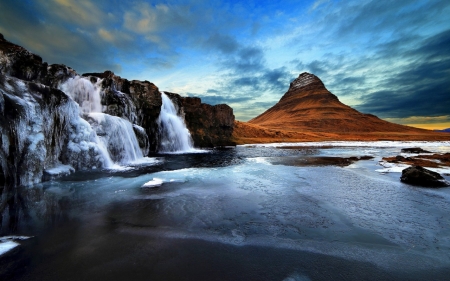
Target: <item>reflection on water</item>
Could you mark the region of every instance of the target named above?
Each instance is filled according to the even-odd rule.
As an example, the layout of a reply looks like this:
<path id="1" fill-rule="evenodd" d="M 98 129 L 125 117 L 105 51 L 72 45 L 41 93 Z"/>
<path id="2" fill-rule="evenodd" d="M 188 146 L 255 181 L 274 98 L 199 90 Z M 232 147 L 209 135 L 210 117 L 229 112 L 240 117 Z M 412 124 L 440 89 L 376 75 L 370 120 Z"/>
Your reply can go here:
<path id="1" fill-rule="evenodd" d="M 160 161 L 152 165 L 140 165 L 119 171 L 80 172 L 58 180 L 26 188 L 3 188 L 2 195 L 3 218 L 0 235 L 18 235 L 33 236 L 14 251 L 0 258 L 0 276 L 13 280 L 78 280 L 82 279 L 137 280 L 403 280 L 443 279 L 450 273 L 450 203 L 450 189 L 431 190 L 408 186 L 398 180 L 399 175 L 382 175 L 376 172 L 378 160 L 383 156 L 396 154 L 400 148 L 324 148 L 298 147 L 287 149 L 256 147 L 239 147 L 235 149 L 215 150 L 201 154 L 169 155 L 155 155 Z M 360 157 L 366 155 L 375 157 L 343 167 L 333 165 L 299 167 L 291 163 L 314 159 Z M 157 178 L 159 185 L 147 187 L 142 185 Z"/>

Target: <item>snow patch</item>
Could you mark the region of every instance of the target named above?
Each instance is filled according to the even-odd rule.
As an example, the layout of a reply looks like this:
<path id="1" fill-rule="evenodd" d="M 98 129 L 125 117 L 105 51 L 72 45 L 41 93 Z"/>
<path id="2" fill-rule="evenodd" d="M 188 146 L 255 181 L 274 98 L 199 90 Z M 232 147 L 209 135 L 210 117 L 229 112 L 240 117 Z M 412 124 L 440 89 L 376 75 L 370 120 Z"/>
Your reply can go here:
<path id="1" fill-rule="evenodd" d="M 147 182 L 143 185 L 141 186 L 144 187 L 154 187 L 161 186 L 163 184 L 163 180 L 159 178 L 153 178 L 153 180 Z"/>
<path id="2" fill-rule="evenodd" d="M 0 237 L 0 256 L 1 256 L 10 251 L 18 246 L 20 246 L 21 245 L 13 240 L 25 240 L 30 238 L 32 237 L 24 236 L 3 236 L 5 237 Z"/>
<path id="3" fill-rule="evenodd" d="M 382 173 L 400 173 L 405 169 L 411 166 L 411 165 L 406 164 L 402 163 L 390 163 L 386 161 L 379 161 L 379 166 L 380 164 L 383 168 L 382 169 L 378 169 L 375 171 Z M 436 172 L 440 174 L 450 174 L 450 167 L 441 168 L 437 168 L 425 167 L 427 169 Z"/>
<path id="4" fill-rule="evenodd" d="M 20 245 L 20 244 L 13 241 L 7 241 L 5 242 L 0 242 L 0 256 L 1 256 L 10 251 L 16 247 Z"/>
<path id="5" fill-rule="evenodd" d="M 288 147 L 292 146 L 309 147 L 368 147 L 391 148 L 422 147 L 430 147 L 440 151 L 446 151 L 450 152 L 450 141 L 431 142 L 425 141 L 374 141 L 370 142 L 356 141 L 332 141 L 328 142 L 308 142 L 286 143 L 278 143 L 256 144 L 252 144 L 238 145 L 244 147 Z"/>
<path id="6" fill-rule="evenodd" d="M 75 172 L 75 169 L 72 167 L 73 166 L 60 164 L 60 165 L 55 166 L 55 167 L 44 170 L 44 177 L 49 177 L 45 179 L 48 180 L 50 180 L 55 178 L 67 175 L 69 175 L 74 172 Z"/>

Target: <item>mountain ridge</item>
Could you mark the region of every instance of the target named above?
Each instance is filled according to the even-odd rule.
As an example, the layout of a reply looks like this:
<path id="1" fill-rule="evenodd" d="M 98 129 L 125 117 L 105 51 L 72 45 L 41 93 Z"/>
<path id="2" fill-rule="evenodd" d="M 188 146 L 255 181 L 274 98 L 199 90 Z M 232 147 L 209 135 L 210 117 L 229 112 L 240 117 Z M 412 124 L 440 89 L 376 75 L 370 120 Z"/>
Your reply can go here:
<path id="1" fill-rule="evenodd" d="M 237 143 L 284 141 L 295 141 L 346 140 L 401 140 L 405 139 L 418 140 L 450 140 L 447 136 L 431 131 L 388 122 L 379 118 L 375 115 L 362 113 L 339 101 L 338 97 L 330 92 L 316 75 L 304 72 L 290 83 L 288 91 L 282 96 L 278 102 L 266 111 L 247 122 L 236 122 L 234 136 Z"/>

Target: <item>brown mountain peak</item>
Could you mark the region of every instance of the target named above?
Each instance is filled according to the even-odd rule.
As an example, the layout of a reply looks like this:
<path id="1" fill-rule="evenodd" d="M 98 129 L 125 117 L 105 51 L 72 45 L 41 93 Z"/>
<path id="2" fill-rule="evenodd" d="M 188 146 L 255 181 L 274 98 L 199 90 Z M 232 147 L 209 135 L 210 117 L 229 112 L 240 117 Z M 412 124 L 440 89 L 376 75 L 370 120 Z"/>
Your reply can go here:
<path id="1" fill-rule="evenodd" d="M 299 75 L 295 80 L 290 83 L 289 89 L 275 105 L 260 115 L 247 122 L 249 123 L 267 128 L 306 132 L 322 132 L 340 134 L 345 133 L 398 132 L 415 131 L 420 130 L 388 122 L 380 119 L 375 116 L 361 113 L 354 109 L 342 103 L 335 95 L 328 91 L 322 81 L 316 75 L 305 72 Z"/>
<path id="2" fill-rule="evenodd" d="M 325 88 L 325 87 L 323 83 L 316 75 L 308 73 L 309 72 L 303 72 L 294 80 L 290 83 L 290 87 L 288 91 L 296 91 L 301 89 L 306 90 L 304 89 L 315 88 Z"/>

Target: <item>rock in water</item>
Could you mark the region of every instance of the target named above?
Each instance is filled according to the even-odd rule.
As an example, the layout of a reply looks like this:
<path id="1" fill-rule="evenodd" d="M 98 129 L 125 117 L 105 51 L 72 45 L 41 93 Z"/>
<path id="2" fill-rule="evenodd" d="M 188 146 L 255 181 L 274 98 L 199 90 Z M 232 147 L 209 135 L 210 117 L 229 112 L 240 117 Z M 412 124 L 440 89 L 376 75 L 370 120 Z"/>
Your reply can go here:
<path id="1" fill-rule="evenodd" d="M 416 154 L 425 153 L 430 153 L 432 152 L 423 149 L 419 147 L 415 147 L 411 148 L 405 148 L 401 149 L 401 152 L 406 153 L 418 153 Z"/>
<path id="2" fill-rule="evenodd" d="M 412 166 L 407 168 L 402 171 L 401 181 L 409 184 L 414 185 L 426 187 L 445 187 L 450 186 L 450 183 L 448 182 L 438 173 L 431 171 L 420 166 Z"/>

